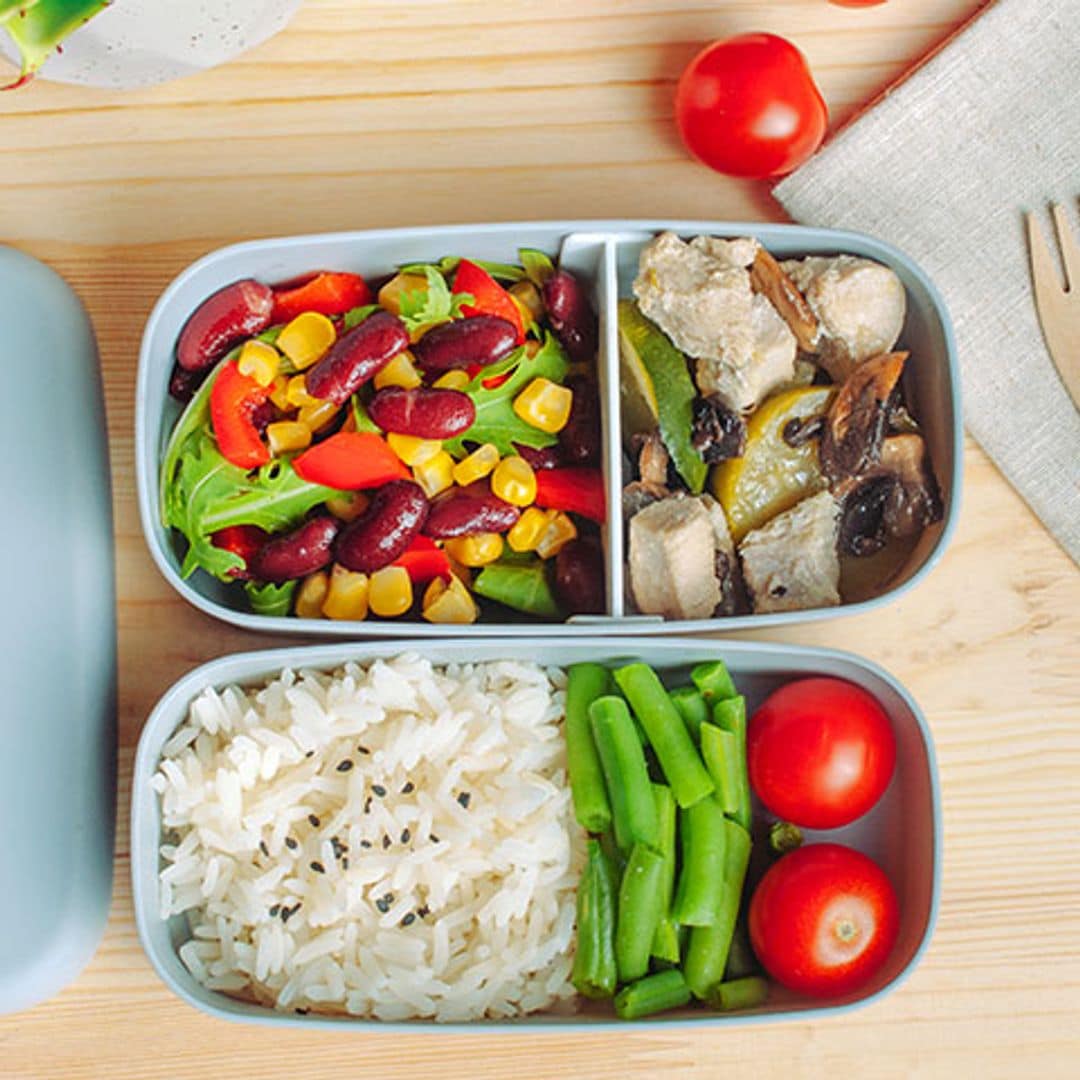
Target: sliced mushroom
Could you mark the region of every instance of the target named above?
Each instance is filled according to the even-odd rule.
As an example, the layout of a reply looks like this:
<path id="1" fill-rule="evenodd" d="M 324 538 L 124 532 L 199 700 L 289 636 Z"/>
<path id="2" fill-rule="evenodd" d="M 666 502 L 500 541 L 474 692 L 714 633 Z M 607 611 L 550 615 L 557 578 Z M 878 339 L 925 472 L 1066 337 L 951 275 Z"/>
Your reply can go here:
<path id="1" fill-rule="evenodd" d="M 788 275 L 772 255 L 762 247 L 759 247 L 750 270 L 751 287 L 756 292 L 766 296 L 794 334 L 800 349 L 804 352 L 812 354 L 817 353 L 820 329 L 817 319 L 805 298 Z"/>
<path id="2" fill-rule="evenodd" d="M 624 487 L 622 494 L 622 509 L 624 518 L 629 519 L 653 503 L 663 500 L 673 493 L 665 486 L 650 484 L 641 481 L 634 481 Z"/>
<path id="3" fill-rule="evenodd" d="M 829 409 L 820 447 L 820 460 L 823 472 L 831 486 L 837 486 L 847 478 L 864 473 L 878 462 L 888 423 L 890 398 L 900 378 L 908 352 L 894 352 L 875 357 L 859 365 L 843 384 Z"/>
<path id="4" fill-rule="evenodd" d="M 665 487 L 667 483 L 670 456 L 658 432 L 654 431 L 644 437 L 639 454 L 639 477 L 644 484 L 659 487 Z"/>

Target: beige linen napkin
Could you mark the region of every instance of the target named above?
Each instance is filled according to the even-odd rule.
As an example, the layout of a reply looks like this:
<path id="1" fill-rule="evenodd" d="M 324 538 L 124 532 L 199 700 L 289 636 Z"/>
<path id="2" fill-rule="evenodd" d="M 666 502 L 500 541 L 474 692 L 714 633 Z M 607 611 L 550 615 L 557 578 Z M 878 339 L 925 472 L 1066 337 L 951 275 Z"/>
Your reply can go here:
<path id="1" fill-rule="evenodd" d="M 999 0 L 816 155 L 773 190 L 794 219 L 813 225 L 858 229 L 896 244 L 924 266 L 944 294 L 956 329 L 961 362 L 965 419 L 969 429 L 1074 560 L 1080 563 L 1080 420 L 1044 346 L 1034 307 L 1022 211 L 1045 208 L 1048 200 L 1064 201 L 1075 212 L 1080 191 L 1080 0 Z"/>

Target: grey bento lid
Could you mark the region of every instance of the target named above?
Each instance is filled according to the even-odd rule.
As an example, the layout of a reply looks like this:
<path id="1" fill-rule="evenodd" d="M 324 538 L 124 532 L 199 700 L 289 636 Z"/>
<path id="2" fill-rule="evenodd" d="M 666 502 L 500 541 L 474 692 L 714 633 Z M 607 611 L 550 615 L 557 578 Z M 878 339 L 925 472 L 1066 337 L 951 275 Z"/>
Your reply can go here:
<path id="1" fill-rule="evenodd" d="M 0 371 L 5 379 L 4 444 L 9 449 L 0 476 L 4 526 L 0 531 L 0 563 L 4 568 L 3 645 L 0 672 L 6 700 L 0 713 L 0 850 L 3 854 L 0 918 L 0 1014 L 27 1008 L 54 994 L 77 976 L 94 952 L 103 932 L 111 893 L 115 798 L 116 716 L 116 619 L 111 495 L 101 378 L 92 326 L 77 297 L 59 276 L 26 254 L 0 246 Z"/>

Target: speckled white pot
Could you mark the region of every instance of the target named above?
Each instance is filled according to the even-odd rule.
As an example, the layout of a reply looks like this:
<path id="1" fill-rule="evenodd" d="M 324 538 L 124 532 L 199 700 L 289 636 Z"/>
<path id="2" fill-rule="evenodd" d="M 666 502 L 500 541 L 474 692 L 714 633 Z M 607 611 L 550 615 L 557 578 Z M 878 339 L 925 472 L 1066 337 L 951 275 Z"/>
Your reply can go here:
<path id="1" fill-rule="evenodd" d="M 112 88 L 132 88 L 164 82 L 217 66 L 265 41 L 285 27 L 303 0 L 118 0 L 67 39 L 60 54 L 48 59 L 38 77 L 53 81 Z M 9 39 L 0 32 L 0 47 L 10 59 L 17 55 Z"/>

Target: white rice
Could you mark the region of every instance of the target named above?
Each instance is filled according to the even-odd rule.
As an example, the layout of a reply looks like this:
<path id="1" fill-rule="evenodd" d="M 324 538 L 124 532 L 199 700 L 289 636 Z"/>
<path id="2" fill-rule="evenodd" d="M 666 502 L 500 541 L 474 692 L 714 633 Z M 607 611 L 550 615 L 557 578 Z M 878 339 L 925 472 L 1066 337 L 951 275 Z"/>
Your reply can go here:
<path id="1" fill-rule="evenodd" d="M 414 654 L 328 673 L 288 671 L 261 689 L 208 689 L 193 703 L 186 723 L 167 741 L 153 785 L 161 798 L 163 832 L 160 898 L 162 919 L 186 914 L 192 935 L 178 953 L 192 975 L 209 988 L 271 1004 L 282 1010 L 320 1010 L 389 1019 L 471 1020 L 570 1007 L 575 895 L 581 859 L 568 788 L 562 732 L 565 675 L 530 663 L 498 662 L 437 668 Z"/>

